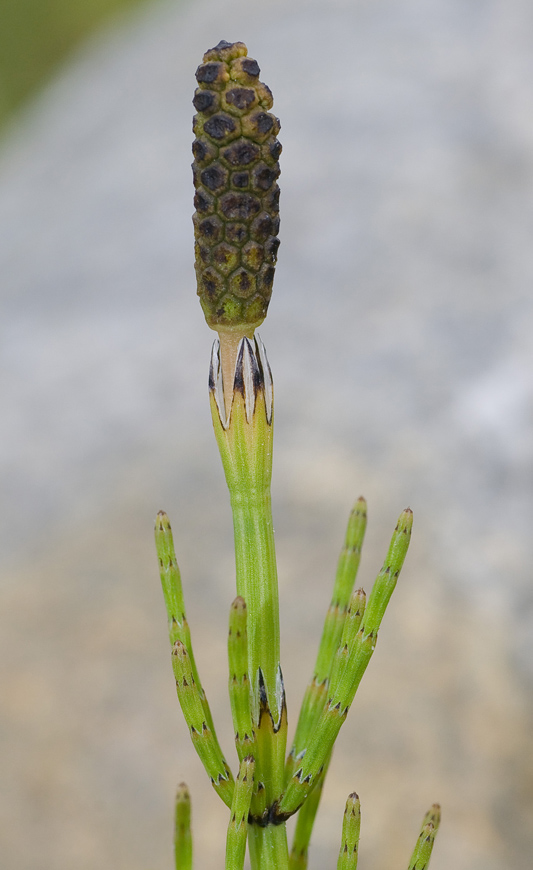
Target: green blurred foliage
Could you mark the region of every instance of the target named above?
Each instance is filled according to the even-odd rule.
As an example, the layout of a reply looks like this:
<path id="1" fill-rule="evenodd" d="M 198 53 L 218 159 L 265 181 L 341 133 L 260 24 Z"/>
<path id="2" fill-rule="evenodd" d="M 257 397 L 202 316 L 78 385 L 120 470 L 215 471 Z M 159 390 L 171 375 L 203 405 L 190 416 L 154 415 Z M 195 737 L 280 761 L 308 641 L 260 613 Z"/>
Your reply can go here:
<path id="1" fill-rule="evenodd" d="M 0 0 L 0 127 L 4 126 L 12 113 L 23 101 L 45 83 L 56 68 L 77 43 L 115 15 L 151 0 Z"/>

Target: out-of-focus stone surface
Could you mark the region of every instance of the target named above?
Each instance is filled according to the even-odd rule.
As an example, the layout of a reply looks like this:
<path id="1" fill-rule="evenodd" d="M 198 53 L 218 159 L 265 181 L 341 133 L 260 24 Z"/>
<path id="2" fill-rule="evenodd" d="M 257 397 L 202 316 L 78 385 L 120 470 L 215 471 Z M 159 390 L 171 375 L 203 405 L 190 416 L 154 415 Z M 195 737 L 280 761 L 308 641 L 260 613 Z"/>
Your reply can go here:
<path id="1" fill-rule="evenodd" d="M 2 721 L 1 864 L 13 870 L 112 867 L 117 870 L 158 870 L 171 866 L 172 791 L 185 778 L 192 791 L 198 869 L 222 867 L 226 815 L 193 755 L 174 695 L 151 534 L 153 516 L 163 506 L 173 519 L 197 657 L 229 757 L 232 733 L 226 699 L 225 622 L 233 591 L 230 515 L 206 405 L 206 375 L 211 338 L 195 296 L 192 249 L 190 153 L 194 71 L 205 50 L 222 38 L 245 40 L 273 91 L 282 126 L 282 245 L 269 317 L 262 331 L 276 380 L 275 518 L 279 551 L 284 663 L 292 726 L 310 667 L 348 509 L 360 491 L 368 497 L 370 524 L 360 581 L 369 588 L 400 509 L 409 503 L 416 513 L 413 545 L 373 660 L 336 751 L 317 829 L 311 870 L 335 866 L 344 799 L 355 787 L 363 803 L 362 866 L 405 868 L 423 813 L 435 799 L 443 803 L 443 819 L 431 870 L 525 870 L 531 866 L 533 791 L 531 749 L 532 624 L 531 552 L 533 185 L 533 7 L 525 0 L 473 4 L 458 0 L 218 2 L 161 5 L 86 48 L 5 140 L 0 168 L 2 453 Z"/>

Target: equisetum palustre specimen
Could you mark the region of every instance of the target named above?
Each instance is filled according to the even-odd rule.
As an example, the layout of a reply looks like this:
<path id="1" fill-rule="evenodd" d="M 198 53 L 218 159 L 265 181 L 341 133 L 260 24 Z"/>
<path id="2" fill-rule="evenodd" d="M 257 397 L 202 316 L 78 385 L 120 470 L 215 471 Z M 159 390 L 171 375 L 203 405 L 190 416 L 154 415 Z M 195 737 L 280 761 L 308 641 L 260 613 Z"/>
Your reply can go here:
<path id="1" fill-rule="evenodd" d="M 280 656 L 278 588 L 270 493 L 273 423 L 273 384 L 265 349 L 256 332 L 268 312 L 279 242 L 279 121 L 270 111 L 274 102 L 269 88 L 259 80 L 260 69 L 243 43 L 222 42 L 206 53 L 196 75 L 193 157 L 196 288 L 208 325 L 218 332 L 210 361 L 209 394 L 214 428 L 229 491 L 234 527 L 237 596 L 230 607 L 228 646 L 230 699 L 239 767 L 235 778 L 218 742 L 213 720 L 195 662 L 169 519 L 163 511 L 158 514 L 155 532 L 178 698 L 197 753 L 218 795 L 230 810 L 225 859 L 226 870 L 243 870 L 247 842 L 251 870 L 306 870 L 310 838 L 334 744 L 376 645 L 380 624 L 404 562 L 411 534 L 412 512 L 408 508 L 401 513 L 386 556 L 369 595 L 355 585 L 366 524 L 366 502 L 359 497 L 349 519 L 314 668 L 304 696 L 292 745 L 287 753 L 287 711 Z M 189 792 L 183 783 L 177 790 L 175 818 L 175 865 L 178 870 L 192 870 L 192 850 Z M 337 870 L 356 870 L 360 822 L 359 797 L 353 792 L 346 801 Z M 441 812 L 436 803 L 426 815 L 408 869 L 423 870 L 428 866 Z M 288 846 L 286 820 L 298 813 L 292 847 Z"/>

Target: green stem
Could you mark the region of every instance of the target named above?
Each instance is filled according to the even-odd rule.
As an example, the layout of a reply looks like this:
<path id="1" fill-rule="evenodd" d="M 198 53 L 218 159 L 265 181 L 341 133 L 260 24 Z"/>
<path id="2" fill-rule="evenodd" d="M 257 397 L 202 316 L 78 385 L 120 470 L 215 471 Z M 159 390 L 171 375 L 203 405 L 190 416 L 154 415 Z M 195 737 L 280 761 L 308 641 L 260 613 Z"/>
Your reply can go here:
<path id="1" fill-rule="evenodd" d="M 236 782 L 232 804 L 226 844 L 226 857 L 225 870 L 243 870 L 245 858 L 248 822 L 248 818 L 253 788 L 254 759 L 249 755 L 241 761 L 238 777 Z"/>
<path id="2" fill-rule="evenodd" d="M 254 824 L 249 827 L 248 839 L 250 856 L 250 862 L 252 870 L 289 870 L 289 858 L 286 828 L 285 824 L 262 827 Z"/>
<path id="3" fill-rule="evenodd" d="M 277 574 L 270 494 L 272 459 L 272 388 L 270 371 L 262 343 L 244 338 L 239 346 L 232 393 L 229 401 L 223 391 L 218 346 L 214 348 L 210 377 L 210 400 L 214 427 L 230 495 L 234 527 L 237 593 L 244 599 L 247 608 L 248 666 L 252 720 L 256 738 L 255 755 L 256 768 L 255 775 L 256 787 L 251 813 L 264 824 L 270 808 L 282 792 L 286 733 L 285 701 L 280 666 L 279 610 Z"/>
<path id="4" fill-rule="evenodd" d="M 292 748 L 286 764 L 285 779 L 287 783 L 296 769 L 298 755 L 307 745 L 310 735 L 327 699 L 328 684 L 333 661 L 340 641 L 349 602 L 359 566 L 363 541 L 366 528 L 367 511 L 365 498 L 360 497 L 351 511 L 342 549 L 339 557 L 331 602 L 326 616 L 313 676 L 306 690 L 300 712 Z"/>
<path id="5" fill-rule="evenodd" d="M 423 821 L 422 828 L 409 864 L 409 870 L 427 870 L 430 860 L 436 834 L 439 828 L 441 815 L 439 804 L 434 804 L 426 814 Z"/>
<path id="6" fill-rule="evenodd" d="M 233 491 L 231 499 L 234 527 L 237 593 L 243 597 L 248 607 L 248 662 L 249 674 L 253 687 L 257 685 L 259 668 L 261 669 L 266 686 L 275 688 L 280 658 L 279 613 L 276 560 L 272 520 L 270 492 L 265 486 L 264 492 Z"/>
<path id="7" fill-rule="evenodd" d="M 192 870 L 192 842 L 190 820 L 191 822 L 191 813 L 189 792 L 185 783 L 181 783 L 177 789 L 175 803 L 174 855 L 175 857 L 175 870 Z"/>
<path id="8" fill-rule="evenodd" d="M 344 814 L 342 830 L 342 839 L 337 866 L 337 870 L 357 870 L 359 842 L 361 818 L 360 804 L 359 799 L 356 793 L 352 793 L 347 800 Z"/>

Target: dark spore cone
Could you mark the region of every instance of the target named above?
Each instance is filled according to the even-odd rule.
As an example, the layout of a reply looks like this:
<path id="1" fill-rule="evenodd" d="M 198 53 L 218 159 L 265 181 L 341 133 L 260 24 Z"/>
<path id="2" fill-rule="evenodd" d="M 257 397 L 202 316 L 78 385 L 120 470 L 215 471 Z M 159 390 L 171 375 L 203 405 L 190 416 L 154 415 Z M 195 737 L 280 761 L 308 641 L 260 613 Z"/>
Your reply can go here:
<path id="1" fill-rule="evenodd" d="M 268 111 L 273 105 L 272 93 L 267 86 L 259 81 L 259 65 L 247 55 L 247 49 L 243 42 L 229 43 L 222 40 L 216 47 L 206 52 L 196 74 L 198 85 L 193 101 L 196 112 L 193 123 L 193 178 L 196 191 L 194 202 L 195 254 L 197 290 L 208 325 L 219 332 L 230 331 L 249 335 L 264 321 L 270 299 L 279 244 L 279 161 L 281 146 L 276 137 L 280 128 L 279 120 Z"/>

